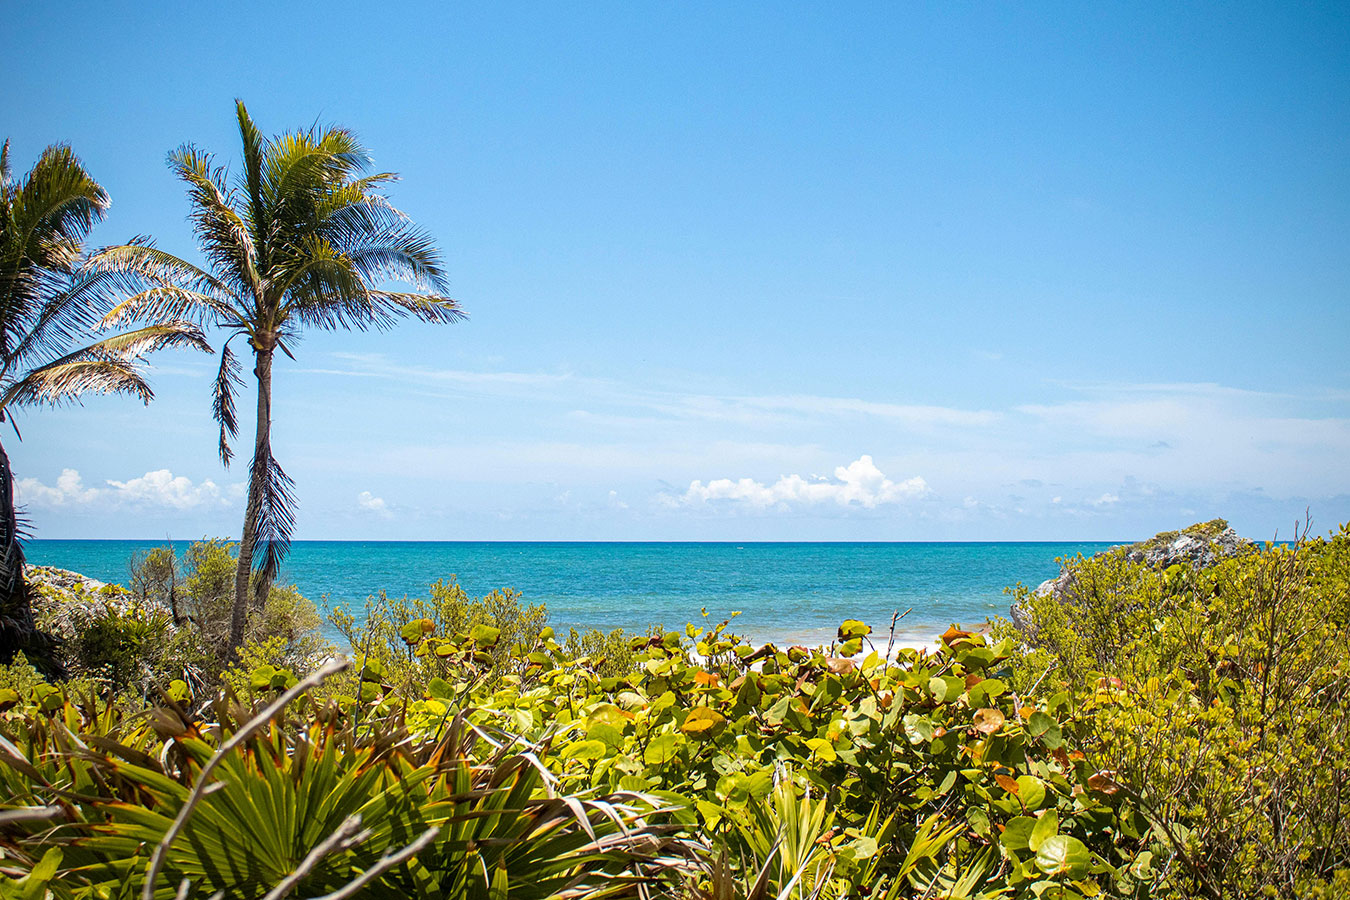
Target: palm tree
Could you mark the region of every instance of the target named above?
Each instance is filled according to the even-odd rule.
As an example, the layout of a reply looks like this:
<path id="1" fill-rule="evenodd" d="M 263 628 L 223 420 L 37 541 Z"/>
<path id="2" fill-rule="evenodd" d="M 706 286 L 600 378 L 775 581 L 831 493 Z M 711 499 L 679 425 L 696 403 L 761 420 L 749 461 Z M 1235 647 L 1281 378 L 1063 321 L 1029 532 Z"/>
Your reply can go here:
<path id="1" fill-rule="evenodd" d="M 235 102 L 244 166 L 235 179 L 208 154 L 188 144 L 168 156 L 171 169 L 187 186 L 192 221 L 205 265 L 198 266 L 143 242 L 107 249 L 94 260 L 103 270 L 139 279 L 142 288 L 113 309 L 103 322 L 110 326 L 133 320 L 162 322 L 181 318 L 227 330 L 213 396 L 213 414 L 219 425 L 219 452 L 224 465 L 232 458 L 230 439 L 237 434 L 234 393 L 242 384 L 231 341 L 241 337 L 253 353 L 257 392 L 256 430 L 245 516 L 240 539 L 230 637 L 234 652 L 242 644 L 252 581 L 256 601 L 264 598 L 290 545 L 296 501 L 292 482 L 271 454 L 272 367 L 277 349 L 289 356 L 303 329 L 384 329 L 404 315 L 432 323 L 451 323 L 464 317 L 456 302 L 445 296 L 445 279 L 434 243 L 384 197 L 378 188 L 396 179 L 392 173 L 369 174 L 370 156 L 351 131 L 333 126 L 263 138 L 241 100 Z M 261 565 L 253 578 L 255 548 L 262 544 Z M 411 292 L 387 288 L 395 280 L 412 286 Z"/>
<path id="2" fill-rule="evenodd" d="M 84 393 L 127 393 L 149 402 L 153 394 L 135 365 L 142 355 L 165 346 L 184 345 L 211 352 L 197 326 L 170 320 L 124 334 L 118 334 L 73 351 L 68 348 L 104 313 L 106 278 L 83 264 L 84 242 L 109 205 L 109 198 L 67 146 L 49 146 L 22 181 L 12 177 L 8 140 L 0 150 L 0 422 L 13 422 L 14 408 L 74 402 Z M 47 649 L 36 629 L 25 579 L 19 521 L 14 504 L 14 480 L 7 454 L 0 444 L 0 662 L 8 662 L 21 648 L 36 654 L 41 663 Z"/>

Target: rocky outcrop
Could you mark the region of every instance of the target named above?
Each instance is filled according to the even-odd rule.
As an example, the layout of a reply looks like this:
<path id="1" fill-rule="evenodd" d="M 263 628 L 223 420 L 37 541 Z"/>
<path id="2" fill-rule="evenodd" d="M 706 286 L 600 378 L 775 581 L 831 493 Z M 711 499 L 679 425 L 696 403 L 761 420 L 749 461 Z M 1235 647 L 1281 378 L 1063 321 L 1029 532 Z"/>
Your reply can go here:
<path id="1" fill-rule="evenodd" d="M 1184 565 L 1198 569 L 1207 568 L 1226 558 L 1254 546 L 1251 540 L 1241 537 L 1222 518 L 1198 523 L 1180 531 L 1164 532 L 1144 541 L 1112 548 L 1097 555 L 1122 554 L 1126 560 L 1157 569 L 1166 569 L 1173 565 Z M 1062 600 L 1075 578 L 1074 567 L 1067 566 L 1056 577 L 1043 582 L 1032 592 L 1033 596 L 1052 596 Z M 1010 611 L 1013 624 L 1026 635 L 1035 630 L 1026 609 L 1020 603 L 1012 606 Z"/>
<path id="2" fill-rule="evenodd" d="M 29 589 L 34 614 L 42 631 L 61 641 L 72 639 L 80 628 L 90 621 L 110 614 L 122 616 L 169 613 L 167 606 L 140 598 L 119 585 L 108 584 L 72 571 L 49 566 L 29 565 L 25 567 L 25 576 Z"/>

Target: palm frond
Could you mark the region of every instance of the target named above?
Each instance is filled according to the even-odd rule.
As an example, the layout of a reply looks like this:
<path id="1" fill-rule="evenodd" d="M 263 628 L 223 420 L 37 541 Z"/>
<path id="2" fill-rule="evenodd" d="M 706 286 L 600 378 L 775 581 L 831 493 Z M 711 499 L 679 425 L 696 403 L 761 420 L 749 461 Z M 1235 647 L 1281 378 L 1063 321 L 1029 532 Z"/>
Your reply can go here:
<path id="1" fill-rule="evenodd" d="M 83 242 L 92 226 L 101 218 L 109 203 L 107 195 L 83 168 L 68 146 L 48 146 L 30 172 L 17 184 L 7 173 L 0 199 L 0 357 L 11 370 L 17 361 L 12 358 L 15 348 L 23 346 L 31 328 L 38 323 L 60 344 L 60 339 L 87 326 L 89 317 L 79 316 L 79 306 L 60 302 L 78 265 Z"/>
<path id="2" fill-rule="evenodd" d="M 21 369 L 35 357 L 45 357 L 60 353 L 74 341 L 86 334 L 98 318 L 99 304 L 85 289 L 84 279 L 70 277 L 67 273 L 50 271 L 26 272 L 28 283 L 15 290 L 24 294 L 23 298 L 11 296 L 13 304 L 8 306 L 8 320 L 12 325 L 4 336 L 3 369 L 10 371 Z"/>
<path id="3" fill-rule="evenodd" d="M 75 401 L 85 393 L 111 394 L 122 393 L 133 395 L 148 404 L 154 395 L 132 363 L 122 360 L 105 358 L 101 359 L 84 359 L 50 364 L 31 371 L 24 378 L 10 386 L 0 398 L 0 409 L 43 404 L 54 405 Z"/>
<path id="4" fill-rule="evenodd" d="M 226 184 L 226 173 L 223 167 L 213 167 L 211 156 L 188 144 L 169 155 L 170 166 L 178 177 L 188 185 L 188 194 L 192 209 L 190 216 L 200 246 L 216 274 L 231 283 L 237 292 L 260 292 L 261 284 L 253 240 L 247 223 L 235 208 L 236 198 Z"/>
<path id="5" fill-rule="evenodd" d="M 371 293 L 372 300 L 378 305 L 385 307 L 399 315 L 410 315 L 421 321 L 434 324 L 449 324 L 467 319 L 468 315 L 459 305 L 456 300 L 446 297 L 403 292 L 376 291 Z"/>
<path id="6" fill-rule="evenodd" d="M 280 570 L 281 563 L 288 552 L 293 532 L 296 501 L 293 482 L 272 456 L 269 448 L 264 448 L 263 454 L 255 457 L 251 470 L 251 483 L 259 484 L 259 503 L 253 537 L 255 544 L 263 544 L 262 562 L 258 567 L 258 577 L 256 587 L 256 602 L 261 603 Z M 255 470 L 260 464 L 263 468 L 259 483 Z"/>
<path id="7" fill-rule="evenodd" d="M 268 217 L 263 204 L 262 166 L 267 142 L 249 115 L 242 100 L 236 99 L 236 115 L 241 139 L 243 162 L 243 186 L 248 198 L 246 217 L 250 227 L 255 253 L 261 267 L 266 267 L 265 245 L 261 240 L 262 228 Z"/>
<path id="8" fill-rule="evenodd" d="M 172 285 L 199 293 L 222 298 L 238 298 L 224 281 L 213 274 L 179 257 L 157 248 L 151 243 L 134 241 L 127 244 L 105 248 L 91 255 L 86 264 L 96 271 L 101 270 L 139 278 L 152 285 L 163 286 Z"/>
<path id="9" fill-rule="evenodd" d="M 184 347 L 211 352 L 209 345 L 197 326 L 184 322 L 169 322 L 115 335 L 74 351 L 32 371 L 8 388 L 0 398 L 0 410 L 13 406 L 44 404 L 55 405 L 75 401 L 84 393 L 123 393 L 135 395 L 147 403 L 154 396 L 135 365 L 141 357 L 167 347 Z"/>
<path id="10" fill-rule="evenodd" d="M 243 327 L 248 325 L 235 307 L 210 295 L 170 285 L 158 285 L 134 294 L 119 302 L 98 321 L 98 328 L 103 329 L 117 327 L 133 321 L 191 320 L 204 324 L 209 320 L 213 324 L 228 327 Z"/>
<path id="11" fill-rule="evenodd" d="M 239 374 L 240 365 L 227 340 L 221 350 L 221 361 L 213 387 L 213 417 L 219 424 L 219 453 L 223 464 L 228 466 L 233 455 L 229 442 L 237 433 L 237 423 L 234 398 L 235 388 L 242 387 L 243 382 Z"/>
<path id="12" fill-rule="evenodd" d="M 49 268 L 73 268 L 80 247 L 94 225 L 100 220 L 110 204 L 107 193 L 85 170 L 68 145 L 56 145 L 47 148 L 14 194 L 10 206 L 10 221 L 25 256 L 41 266 Z"/>
<path id="13" fill-rule="evenodd" d="M 93 355 L 102 355 L 126 361 L 132 361 L 164 348 L 179 347 L 194 349 L 208 353 L 213 352 L 201 331 L 195 324 L 183 321 L 169 321 L 114 335 L 96 342 L 78 352 Z"/>
<path id="14" fill-rule="evenodd" d="M 339 242 L 338 246 L 349 255 L 364 277 L 373 282 L 389 279 L 407 281 L 419 290 L 433 290 L 438 293 L 445 293 L 448 289 L 438 250 L 428 235 L 405 222 L 400 222 L 393 226 L 364 234 L 349 245 Z"/>

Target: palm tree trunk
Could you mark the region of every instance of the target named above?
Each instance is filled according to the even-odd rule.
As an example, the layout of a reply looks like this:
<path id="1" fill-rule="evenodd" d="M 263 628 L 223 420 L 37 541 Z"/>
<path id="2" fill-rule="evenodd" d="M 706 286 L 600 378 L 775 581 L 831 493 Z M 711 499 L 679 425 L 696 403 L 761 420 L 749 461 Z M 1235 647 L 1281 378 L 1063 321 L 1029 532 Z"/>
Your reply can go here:
<path id="1" fill-rule="evenodd" d="M 25 558 L 18 538 L 18 525 L 13 495 L 13 479 L 8 456 L 0 444 L 0 663 L 9 663 L 18 652 L 30 646 L 37 633 L 24 574 Z"/>
<path id="2" fill-rule="evenodd" d="M 250 469 L 250 481 L 246 511 L 240 542 L 235 582 L 235 595 L 231 621 L 229 653 L 234 657 L 243 645 L 246 620 L 250 602 L 250 584 L 257 533 L 258 516 L 265 489 L 271 457 L 270 448 L 270 409 L 273 348 L 265 347 L 256 350 L 255 373 L 258 385 L 258 393 L 255 450 Z"/>

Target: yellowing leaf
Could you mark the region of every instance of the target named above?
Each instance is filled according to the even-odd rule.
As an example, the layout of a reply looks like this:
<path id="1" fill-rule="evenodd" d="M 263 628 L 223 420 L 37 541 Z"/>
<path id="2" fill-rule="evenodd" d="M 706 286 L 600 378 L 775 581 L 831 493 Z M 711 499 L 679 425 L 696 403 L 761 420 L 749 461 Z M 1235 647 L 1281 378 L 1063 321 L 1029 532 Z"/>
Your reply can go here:
<path id="1" fill-rule="evenodd" d="M 697 707 L 689 712 L 681 726 L 681 731 L 688 735 L 701 738 L 709 736 L 721 725 L 725 722 L 725 717 L 715 710 L 705 707 Z"/>
<path id="2" fill-rule="evenodd" d="M 997 709 L 989 708 L 982 708 L 975 713 L 973 721 L 974 727 L 978 732 L 988 735 L 997 732 L 1005 722 L 1005 715 Z"/>

